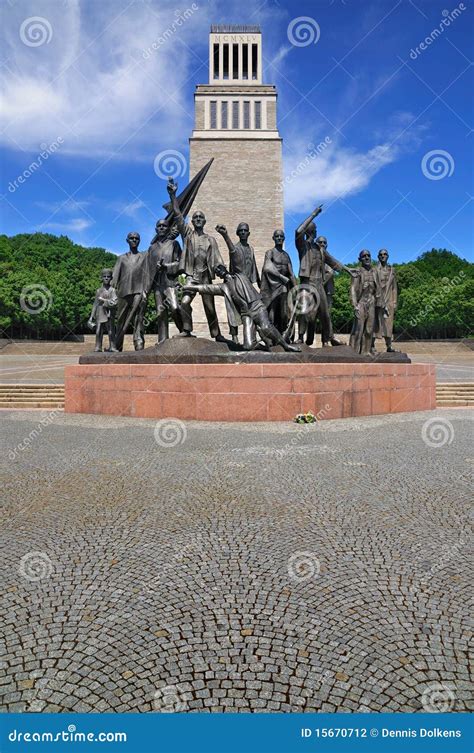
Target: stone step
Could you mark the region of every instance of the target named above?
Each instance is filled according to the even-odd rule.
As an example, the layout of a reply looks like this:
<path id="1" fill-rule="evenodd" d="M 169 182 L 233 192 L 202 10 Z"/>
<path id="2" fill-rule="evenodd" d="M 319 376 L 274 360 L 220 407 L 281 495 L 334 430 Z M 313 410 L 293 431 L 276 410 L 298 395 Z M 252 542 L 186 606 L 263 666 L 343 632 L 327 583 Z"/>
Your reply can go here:
<path id="1" fill-rule="evenodd" d="M 454 399 L 447 399 L 443 400 L 437 399 L 437 407 L 474 407 L 474 400 Z"/>
<path id="2" fill-rule="evenodd" d="M 456 397 L 467 399 L 474 399 L 474 393 L 470 392 L 456 391 L 451 392 L 437 392 L 437 398 L 440 399 L 444 398 L 445 399 Z"/>
<path id="3" fill-rule="evenodd" d="M 11 401 L 13 402 L 3 401 L 0 400 L 0 409 L 51 409 L 64 410 L 64 401 L 60 402 L 46 401 L 39 401 L 26 403 L 24 402 L 19 402 Z"/>
<path id="4" fill-rule="evenodd" d="M 436 399 L 438 407 L 474 407 L 474 383 L 440 383 L 436 385 Z"/>
<path id="5" fill-rule="evenodd" d="M 437 393 L 437 397 L 440 399 L 450 399 L 454 398 L 465 399 L 470 399 L 470 400 L 474 399 L 474 393 L 452 392 L 454 393 Z"/>
<path id="6" fill-rule="evenodd" d="M 64 384 L 45 384 L 4 384 L 0 385 L 0 393 L 5 392 L 10 392 L 13 390 L 20 392 L 60 392 L 64 391 Z"/>
<path id="7" fill-rule="evenodd" d="M 46 384 L 0 384 L 0 408 L 5 409 L 29 409 L 33 408 L 56 409 L 64 409 L 64 385 Z"/>
<path id="8" fill-rule="evenodd" d="M 30 390 L 18 388 L 13 386 L 11 389 L 4 389 L 0 390 L 0 396 L 4 395 L 13 394 L 13 393 L 18 394 L 30 395 L 31 394 L 56 394 L 60 395 L 64 393 L 64 388 L 54 389 L 44 389 L 46 390 L 36 389 Z"/>
<path id="9" fill-rule="evenodd" d="M 64 384 L 50 383 L 45 383 L 4 383 L 0 384 L 0 389 L 7 389 L 16 388 L 36 390 L 45 389 L 64 389 Z"/>
<path id="10" fill-rule="evenodd" d="M 28 396 L 11 394 L 9 395 L 4 395 L 0 396 L 0 401 L 3 402 L 26 402 L 24 403 L 43 401 L 41 402 L 49 401 L 60 402 L 64 402 L 64 395 L 34 395 Z"/>
<path id="11" fill-rule="evenodd" d="M 474 397 L 474 390 L 437 390 L 437 395 L 441 397 L 449 397 L 454 395 L 458 395 L 464 397 Z"/>
<path id="12" fill-rule="evenodd" d="M 2 402 L 14 400 L 26 402 L 42 400 L 50 400 L 59 401 L 64 400 L 64 394 L 33 394 L 27 395 L 11 393 L 12 394 L 4 394 L 0 396 L 0 399 Z"/>
<path id="13" fill-rule="evenodd" d="M 460 392 L 470 394 L 474 394 L 474 387 L 458 385 L 454 385 L 449 387 L 439 386 L 437 387 L 437 391 L 439 394 L 460 393 Z"/>
<path id="14" fill-rule="evenodd" d="M 445 382 L 443 383 L 437 383 L 437 388 L 462 387 L 464 387 L 474 389 L 474 382 Z"/>

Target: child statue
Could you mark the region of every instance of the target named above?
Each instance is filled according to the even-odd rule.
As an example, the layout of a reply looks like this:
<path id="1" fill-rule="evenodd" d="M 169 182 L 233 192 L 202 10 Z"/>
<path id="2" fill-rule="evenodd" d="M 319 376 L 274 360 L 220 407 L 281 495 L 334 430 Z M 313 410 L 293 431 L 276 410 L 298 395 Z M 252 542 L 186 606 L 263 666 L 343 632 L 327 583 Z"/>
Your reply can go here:
<path id="1" fill-rule="evenodd" d="M 102 352 L 103 336 L 106 331 L 109 339 L 109 347 L 107 350 L 111 352 L 118 352 L 115 343 L 115 311 L 118 301 L 115 288 L 111 286 L 113 273 L 113 269 L 104 269 L 101 276 L 103 285 L 96 292 L 96 296 L 88 322 L 88 326 L 96 331 L 95 352 Z"/>

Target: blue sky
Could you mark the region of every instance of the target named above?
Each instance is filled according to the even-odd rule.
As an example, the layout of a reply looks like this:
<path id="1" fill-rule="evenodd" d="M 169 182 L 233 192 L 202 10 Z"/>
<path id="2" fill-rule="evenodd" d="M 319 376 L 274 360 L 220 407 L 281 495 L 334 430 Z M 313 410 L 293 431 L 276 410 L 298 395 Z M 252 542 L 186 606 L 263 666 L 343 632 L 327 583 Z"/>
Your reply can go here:
<path id="1" fill-rule="evenodd" d="M 318 231 L 328 236 L 331 251 L 341 259 L 354 262 L 360 249 L 388 247 L 393 261 L 406 261 L 433 247 L 444 247 L 472 260 L 472 74 L 473 4 L 430 0 L 321 0 L 310 2 L 247 2 L 243 13 L 241 2 L 164 2 L 142 1 L 17 0 L 3 6 L 1 142 L 2 150 L 2 198 L 1 231 L 9 234 L 39 231 L 63 234 L 86 246 L 101 246 L 120 254 L 126 249 L 125 236 L 130 229 L 139 230 L 145 251 L 166 198 L 165 183 L 154 173 L 155 156 L 164 150 L 176 149 L 188 160 L 188 140 L 193 127 L 193 92 L 196 84 L 208 82 L 208 35 L 210 23 L 260 23 L 263 33 L 265 82 L 278 85 L 278 121 L 284 145 L 286 229 L 288 250 L 294 255 L 292 240 L 295 227 L 317 203 L 325 202 Z M 151 47 L 187 8 L 187 17 L 157 50 Z M 29 170 L 41 151 L 47 154 L 37 169 Z M 289 176 L 309 154 L 296 180 Z M 317 155 L 310 145 L 326 143 Z M 21 183 L 17 180 L 26 170 L 29 174 Z"/>

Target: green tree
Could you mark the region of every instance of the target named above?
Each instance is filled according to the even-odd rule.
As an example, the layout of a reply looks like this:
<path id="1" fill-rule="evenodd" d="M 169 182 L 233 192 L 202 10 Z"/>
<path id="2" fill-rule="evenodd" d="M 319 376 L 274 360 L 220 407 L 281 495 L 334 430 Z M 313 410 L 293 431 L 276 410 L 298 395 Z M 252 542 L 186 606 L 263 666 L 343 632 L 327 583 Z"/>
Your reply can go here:
<path id="1" fill-rule="evenodd" d="M 105 267 L 113 267 L 117 257 L 101 248 L 85 248 L 72 242 L 65 236 L 55 236 L 50 234 L 37 233 L 30 235 L 23 234 L 10 237 L 0 235 L 0 325 L 5 335 L 12 337 L 47 338 L 60 338 L 84 333 L 95 293 L 100 283 L 100 272 Z"/>
<path id="2" fill-rule="evenodd" d="M 88 332 L 86 325 L 96 290 L 100 284 L 101 269 L 114 266 L 117 256 L 101 248 L 86 248 L 74 243 L 67 237 L 41 233 L 11 236 L 0 235 L 0 326 L 3 336 L 33 338 L 61 338 Z M 462 337 L 471 335 L 474 313 L 474 265 L 446 249 L 431 249 L 412 262 L 395 265 L 399 287 L 399 304 L 395 320 L 395 334 L 420 338 Z M 350 277 L 341 272 L 335 276 L 335 292 L 332 316 L 335 330 L 346 333 L 351 330 L 353 313 L 349 298 Z M 147 331 L 156 331 L 154 303 L 150 296 L 146 315 Z"/>

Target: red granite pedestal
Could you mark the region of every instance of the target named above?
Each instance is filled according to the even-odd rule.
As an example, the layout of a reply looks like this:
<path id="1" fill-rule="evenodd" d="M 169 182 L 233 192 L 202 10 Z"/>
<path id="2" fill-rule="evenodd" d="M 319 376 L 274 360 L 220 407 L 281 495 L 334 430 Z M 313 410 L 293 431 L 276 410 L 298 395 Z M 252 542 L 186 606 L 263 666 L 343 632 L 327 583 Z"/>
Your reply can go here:
<path id="1" fill-rule="evenodd" d="M 435 367 L 429 364 L 381 363 L 289 363 L 173 364 L 167 363 L 145 364 L 110 364 L 83 364 L 65 367 L 65 411 L 69 413 L 87 413 L 160 419 L 170 417 L 186 420 L 219 421 L 291 421 L 297 413 L 312 411 L 320 420 L 435 409 Z"/>

